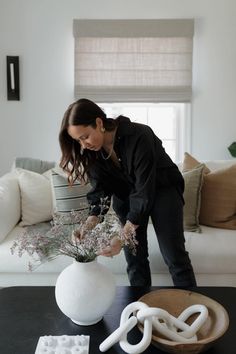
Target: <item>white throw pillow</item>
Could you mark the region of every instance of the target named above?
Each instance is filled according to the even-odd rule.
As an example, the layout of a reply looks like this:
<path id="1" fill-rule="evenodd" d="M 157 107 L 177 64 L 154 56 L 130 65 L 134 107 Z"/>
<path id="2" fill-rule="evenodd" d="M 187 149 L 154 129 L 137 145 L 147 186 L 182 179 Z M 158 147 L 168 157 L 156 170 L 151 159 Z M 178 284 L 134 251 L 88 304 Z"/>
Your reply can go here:
<path id="1" fill-rule="evenodd" d="M 10 173 L 9 173 L 0 178 L 0 242 L 2 242 L 10 231 L 11 231 L 18 222 L 20 218 L 20 193 L 19 188 L 18 181 L 17 177 Z"/>
<path id="2" fill-rule="evenodd" d="M 48 172 L 42 175 L 34 172 L 22 169 L 17 169 L 18 178 L 21 195 L 21 219 L 20 226 L 24 226 L 31 225 L 41 222 L 47 221 L 52 219 L 53 208 L 52 204 L 51 183 L 50 178 L 48 178 Z"/>

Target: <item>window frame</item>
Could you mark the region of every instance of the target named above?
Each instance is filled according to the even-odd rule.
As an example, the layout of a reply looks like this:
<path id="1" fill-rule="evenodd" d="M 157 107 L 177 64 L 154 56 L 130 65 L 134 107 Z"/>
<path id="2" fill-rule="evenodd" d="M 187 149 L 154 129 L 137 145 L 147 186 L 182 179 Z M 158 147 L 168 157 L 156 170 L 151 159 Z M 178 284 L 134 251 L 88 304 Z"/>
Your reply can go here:
<path id="1" fill-rule="evenodd" d="M 104 102 L 99 104 L 102 109 L 104 110 L 108 117 L 112 118 L 116 118 L 117 116 L 122 115 L 122 108 L 131 106 L 136 107 L 146 107 L 146 121 L 140 121 L 144 124 L 148 125 L 148 112 L 149 108 L 157 106 L 164 107 L 173 106 L 175 113 L 175 125 L 176 123 L 175 132 L 175 139 L 163 139 L 159 136 L 157 132 L 154 133 L 163 141 L 163 146 L 165 146 L 165 141 L 170 140 L 175 140 L 175 157 L 170 155 L 174 162 L 177 163 L 183 160 L 184 152 L 187 151 L 191 151 L 191 103 L 178 103 L 174 102 L 170 103 L 162 102 L 164 103 L 153 103 L 145 102 L 147 103 L 127 102 L 122 103 L 118 102 L 109 103 L 111 102 Z M 132 119 L 132 117 L 128 117 L 133 121 L 135 122 L 135 119 Z"/>

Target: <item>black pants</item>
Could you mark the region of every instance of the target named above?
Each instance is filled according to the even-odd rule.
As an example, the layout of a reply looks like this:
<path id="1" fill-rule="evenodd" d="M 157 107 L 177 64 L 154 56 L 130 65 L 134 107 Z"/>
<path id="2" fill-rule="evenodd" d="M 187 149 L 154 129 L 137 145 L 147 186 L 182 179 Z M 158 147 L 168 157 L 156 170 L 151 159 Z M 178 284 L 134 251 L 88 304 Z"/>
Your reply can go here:
<path id="1" fill-rule="evenodd" d="M 174 285 L 180 287 L 191 287 L 196 285 L 194 273 L 188 253 L 185 248 L 185 242 L 183 230 L 183 202 L 182 197 L 176 188 L 172 187 L 161 188 L 157 193 L 153 207 L 150 214 L 157 238 L 162 256 L 169 269 Z M 131 286 L 151 286 L 151 275 L 148 257 L 147 230 L 148 222 L 148 217 L 147 217 L 141 221 L 136 231 L 136 237 L 139 243 L 137 247 L 137 251 L 136 256 L 132 254 L 128 247 L 124 247 L 125 256 L 127 263 L 127 272 Z M 121 200 L 113 196 L 113 207 L 123 225 L 125 223 L 127 214 L 129 210 L 129 204 L 128 200 Z"/>

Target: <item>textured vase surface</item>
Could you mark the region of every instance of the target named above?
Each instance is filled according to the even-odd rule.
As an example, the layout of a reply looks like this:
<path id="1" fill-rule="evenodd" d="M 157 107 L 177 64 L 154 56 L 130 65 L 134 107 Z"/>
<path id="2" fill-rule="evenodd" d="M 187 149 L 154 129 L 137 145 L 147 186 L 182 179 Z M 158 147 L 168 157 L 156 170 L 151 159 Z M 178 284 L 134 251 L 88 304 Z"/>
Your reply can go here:
<path id="1" fill-rule="evenodd" d="M 61 311 L 75 323 L 81 325 L 91 325 L 96 323 L 101 320 L 103 316 L 111 305 L 115 296 L 115 283 L 114 276 L 110 271 L 110 270 L 96 261 L 85 263 L 81 263 L 75 261 L 61 272 L 57 280 L 55 290 L 55 295 L 57 304 Z"/>

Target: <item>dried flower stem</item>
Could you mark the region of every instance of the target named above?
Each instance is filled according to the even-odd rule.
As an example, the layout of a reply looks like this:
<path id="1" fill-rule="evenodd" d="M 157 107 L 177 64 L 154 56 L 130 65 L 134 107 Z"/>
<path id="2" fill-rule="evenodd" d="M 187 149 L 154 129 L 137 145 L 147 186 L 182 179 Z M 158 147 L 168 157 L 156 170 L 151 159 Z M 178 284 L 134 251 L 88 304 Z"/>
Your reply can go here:
<path id="1" fill-rule="evenodd" d="M 108 210 L 107 202 L 107 198 L 101 200 L 101 213 L 103 221 L 98 224 L 92 229 L 86 232 L 86 237 L 82 238 L 80 234 L 88 216 L 88 209 L 77 211 L 72 211 L 69 213 L 54 213 L 52 224 L 50 231 L 44 232 L 26 228 L 22 234 L 16 239 L 11 248 L 12 254 L 17 253 L 20 258 L 25 252 L 32 257 L 33 261 L 29 263 L 29 269 L 32 271 L 41 264 L 54 259 L 61 255 L 71 257 L 80 262 L 89 262 L 95 259 L 100 251 L 110 245 L 110 240 L 114 237 L 118 237 L 124 245 L 130 247 L 135 254 L 137 242 L 135 238 L 135 233 L 132 229 L 128 238 L 123 236 L 122 228 L 118 219 L 115 214 L 110 214 L 102 215 Z"/>

